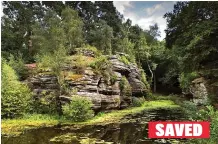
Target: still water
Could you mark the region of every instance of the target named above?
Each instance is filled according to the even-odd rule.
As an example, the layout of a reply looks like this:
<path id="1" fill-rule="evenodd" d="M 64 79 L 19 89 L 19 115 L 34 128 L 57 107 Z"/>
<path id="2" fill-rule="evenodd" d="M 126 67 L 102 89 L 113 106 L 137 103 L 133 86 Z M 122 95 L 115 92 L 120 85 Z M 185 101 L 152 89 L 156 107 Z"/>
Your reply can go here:
<path id="1" fill-rule="evenodd" d="M 35 129 L 36 130 L 29 130 L 25 132 L 21 135 L 17 137 L 12 137 L 8 138 L 6 137 L 2 137 L 2 143 L 5 144 L 163 144 L 163 143 L 167 144 L 184 143 L 186 140 L 160 139 L 148 139 L 147 136 L 148 135 L 147 130 L 148 129 L 147 124 L 148 121 L 155 121 L 159 120 L 163 121 L 170 120 L 175 120 L 179 121 L 185 119 L 183 112 L 179 109 L 157 109 L 155 110 L 145 111 L 139 114 L 131 115 L 126 116 L 120 123 L 117 123 L 105 125 L 91 125 L 78 129 L 72 126 L 60 126 Z"/>

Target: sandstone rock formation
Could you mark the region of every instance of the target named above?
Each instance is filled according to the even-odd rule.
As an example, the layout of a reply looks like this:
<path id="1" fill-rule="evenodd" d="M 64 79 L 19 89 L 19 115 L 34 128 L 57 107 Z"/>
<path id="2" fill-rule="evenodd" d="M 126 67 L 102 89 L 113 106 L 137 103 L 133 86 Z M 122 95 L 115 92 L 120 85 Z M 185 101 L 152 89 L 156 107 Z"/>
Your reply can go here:
<path id="1" fill-rule="evenodd" d="M 190 87 L 190 91 L 193 96 L 193 102 L 198 105 L 206 104 L 208 100 L 208 92 L 206 86 L 206 80 L 205 82 L 204 78 L 200 77 L 202 78 L 198 78 L 192 81 L 192 83 Z"/>
<path id="2" fill-rule="evenodd" d="M 107 56 L 108 60 L 111 64 L 111 71 L 109 77 L 105 77 L 104 75 L 97 73 L 89 66 L 87 66 L 82 74 L 75 74 L 75 68 L 70 65 L 64 66 L 63 71 L 65 73 L 67 73 L 67 75 L 64 79 L 66 86 L 68 90 L 68 93 L 63 93 L 60 97 L 62 101 L 66 101 L 70 100 L 73 95 L 77 95 L 89 98 L 93 103 L 93 109 L 97 111 L 104 110 L 117 109 L 124 108 L 130 105 L 132 100 L 131 96 L 124 95 L 120 87 L 120 82 L 123 76 L 128 80 L 130 87 L 131 85 L 132 96 L 139 96 L 146 95 L 149 89 L 141 80 L 141 71 L 136 65 L 132 63 L 126 64 L 119 59 L 119 55 L 114 55 L 112 56 Z M 45 91 L 48 93 L 58 91 L 58 86 L 56 77 L 48 72 L 46 73 L 39 73 L 33 76 L 29 77 L 28 82 L 32 89 L 35 94 L 35 96 L 42 97 L 42 92 Z M 90 52 L 85 52 L 85 56 L 92 57 L 94 58 L 94 54 Z"/>
<path id="3" fill-rule="evenodd" d="M 217 102 L 218 98 L 218 84 L 213 78 L 213 81 L 212 81 L 208 79 L 203 78 L 205 77 L 202 77 L 198 78 L 192 81 L 192 83 L 190 87 L 190 91 L 193 96 L 193 102 L 197 104 L 198 105 L 203 105 L 207 104 L 208 100 L 213 101 L 212 103 Z"/>

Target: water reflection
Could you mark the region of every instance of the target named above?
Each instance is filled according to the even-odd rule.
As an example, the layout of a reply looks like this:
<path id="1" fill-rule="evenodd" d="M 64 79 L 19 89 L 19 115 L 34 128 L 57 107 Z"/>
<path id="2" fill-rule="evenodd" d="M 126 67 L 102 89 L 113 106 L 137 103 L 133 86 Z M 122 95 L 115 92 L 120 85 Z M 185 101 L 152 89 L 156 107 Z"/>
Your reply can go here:
<path id="1" fill-rule="evenodd" d="M 175 110 L 165 109 L 156 109 L 158 110 L 144 111 L 143 113 L 132 115 L 126 116 L 120 123 L 104 125 L 86 126 L 80 129 L 76 129 L 71 127 L 72 126 L 58 127 L 42 128 L 34 130 L 30 130 L 24 133 L 18 137 L 10 138 L 2 137 L 2 143 L 7 144 L 51 144 L 55 143 L 62 144 L 60 143 L 74 144 L 81 143 L 81 141 L 86 142 L 91 144 L 95 142 L 88 142 L 88 139 L 98 139 L 96 143 L 111 142 L 114 144 L 144 144 L 167 143 L 179 143 L 178 140 L 156 139 L 148 139 L 147 136 L 148 135 L 147 130 L 147 121 L 170 120 L 175 120 L 179 121 L 185 119 L 183 114 L 180 109 Z M 63 138 L 64 141 L 55 142 L 50 140 L 57 136 L 65 135 L 66 134 L 76 136 L 76 141 L 75 139 L 68 141 L 67 140 L 69 136 Z"/>

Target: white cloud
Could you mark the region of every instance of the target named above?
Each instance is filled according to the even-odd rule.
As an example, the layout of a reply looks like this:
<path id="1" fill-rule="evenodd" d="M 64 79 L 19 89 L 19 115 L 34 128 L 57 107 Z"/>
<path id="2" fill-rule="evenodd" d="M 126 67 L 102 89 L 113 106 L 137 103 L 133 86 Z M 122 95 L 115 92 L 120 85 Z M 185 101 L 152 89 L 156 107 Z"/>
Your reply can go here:
<path id="1" fill-rule="evenodd" d="M 132 7 L 131 2 L 129 1 L 114 1 L 114 3 L 113 1 L 114 5 L 121 14 L 124 14 L 126 8 L 131 7 Z"/>
<path id="2" fill-rule="evenodd" d="M 159 27 L 161 33 L 161 37 L 158 39 L 161 40 L 165 38 L 165 34 L 164 30 L 166 29 L 166 21 L 163 17 L 163 15 L 167 12 L 172 10 L 175 2 L 160 2 L 160 3 L 147 8 L 143 9 L 144 15 L 142 16 L 139 15 L 139 11 L 132 11 L 128 9 L 129 5 L 131 6 L 133 5 L 129 3 L 131 2 L 121 3 L 115 4 L 115 1 L 114 4 L 116 7 L 118 11 L 122 13 L 123 14 L 125 19 L 131 19 L 133 25 L 138 24 L 141 28 L 145 29 L 149 29 L 149 26 L 154 24 L 157 23 Z"/>

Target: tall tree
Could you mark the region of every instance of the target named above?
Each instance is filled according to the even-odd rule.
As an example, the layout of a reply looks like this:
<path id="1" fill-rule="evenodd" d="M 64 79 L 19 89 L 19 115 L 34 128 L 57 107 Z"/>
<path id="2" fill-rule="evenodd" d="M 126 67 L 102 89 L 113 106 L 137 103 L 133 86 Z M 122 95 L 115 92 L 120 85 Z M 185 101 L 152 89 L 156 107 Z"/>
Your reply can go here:
<path id="1" fill-rule="evenodd" d="M 98 20 L 100 21 L 97 23 L 95 23 L 95 27 L 90 31 L 89 39 L 88 40 L 91 44 L 95 45 L 98 49 L 102 50 L 105 54 L 111 54 L 112 50 L 111 43 L 113 36 L 113 29 L 109 26 L 108 26 L 106 22 L 102 20 Z"/>
<path id="2" fill-rule="evenodd" d="M 217 39 L 218 35 L 218 4 L 217 2 L 178 2 L 174 7 L 174 11 L 165 14 L 165 18 L 167 19 L 166 40 L 167 47 L 174 49 L 181 64 L 179 65 L 182 71 L 191 71 L 196 70 L 200 68 L 206 64 L 210 62 L 218 60 L 217 53 L 218 55 L 218 49 L 217 47 L 218 43 Z"/>
<path id="3" fill-rule="evenodd" d="M 44 12 L 44 8 L 42 7 L 40 2 L 26 1 L 27 2 L 22 1 L 18 2 L 12 1 L 5 1 L 3 2 L 4 10 L 3 8 L 4 15 L 2 18 L 2 50 L 6 55 L 6 52 L 13 53 L 11 54 L 17 55 L 17 53 L 21 53 L 25 54 L 25 58 L 28 59 L 28 57 L 32 57 L 33 55 L 33 51 L 31 39 L 32 31 L 32 26 L 35 22 L 36 20 L 40 20 L 43 16 Z"/>
<path id="4" fill-rule="evenodd" d="M 70 9 L 72 8 L 67 7 L 67 8 L 63 10 L 61 15 L 62 19 L 62 25 L 66 35 L 67 41 L 67 45 L 69 46 L 69 50 L 71 50 L 76 47 L 81 47 L 82 43 L 84 42 L 83 37 L 83 22 L 79 16 L 78 15 L 77 11 Z"/>

